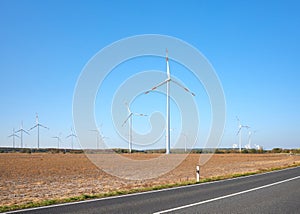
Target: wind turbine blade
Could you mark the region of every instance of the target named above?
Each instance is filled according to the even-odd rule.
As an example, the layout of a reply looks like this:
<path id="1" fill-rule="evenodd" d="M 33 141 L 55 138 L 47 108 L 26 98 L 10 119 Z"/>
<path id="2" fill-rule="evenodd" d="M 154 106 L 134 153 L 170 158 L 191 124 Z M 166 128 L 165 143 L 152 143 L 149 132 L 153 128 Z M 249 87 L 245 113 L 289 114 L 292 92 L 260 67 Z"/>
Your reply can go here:
<path id="1" fill-rule="evenodd" d="M 238 135 L 240 132 L 242 128 L 240 127 L 236 135 Z"/>
<path id="2" fill-rule="evenodd" d="M 38 125 L 44 128 L 49 130 L 49 128 L 41 124 Z"/>
<path id="3" fill-rule="evenodd" d="M 129 107 L 129 105 L 126 101 L 125 104 L 127 108 L 129 114 L 130 112 L 131 114 L 131 111 Z"/>
<path id="4" fill-rule="evenodd" d="M 129 119 L 133 114 L 134 113 L 130 113 L 129 115 L 123 123 L 122 126 L 123 127 Z"/>
<path id="5" fill-rule="evenodd" d="M 26 130 L 22 129 L 19 130 L 14 133 L 23 132 L 27 134 L 30 135 Z M 33 126 L 33 128 L 34 128 L 34 127 Z"/>
<path id="6" fill-rule="evenodd" d="M 34 126 L 27 131 L 30 131 L 38 126 L 38 124 Z"/>
<path id="7" fill-rule="evenodd" d="M 166 57 L 167 71 L 167 75 L 168 79 L 171 79 L 170 70 L 168 56 L 168 49 L 166 49 Z"/>
<path id="8" fill-rule="evenodd" d="M 148 115 L 140 113 L 132 113 L 136 116 L 148 116 Z"/>
<path id="9" fill-rule="evenodd" d="M 159 87 L 163 85 L 169 81 L 171 80 L 169 79 L 168 79 L 164 81 L 155 86 L 149 90 L 144 93 L 147 94 L 151 91 L 155 90 Z"/>
<path id="10" fill-rule="evenodd" d="M 238 125 L 240 126 L 241 125 L 240 120 L 236 115 L 237 122 L 238 120 Z"/>
<path id="11" fill-rule="evenodd" d="M 20 138 L 18 135 L 14 134 L 7 136 L 10 138 L 11 137 L 15 137 Z"/>
<path id="12" fill-rule="evenodd" d="M 192 92 L 190 90 L 179 83 L 173 80 L 170 80 L 173 82 L 178 85 L 178 86 L 182 88 L 186 91 L 194 96 L 196 95 Z"/>

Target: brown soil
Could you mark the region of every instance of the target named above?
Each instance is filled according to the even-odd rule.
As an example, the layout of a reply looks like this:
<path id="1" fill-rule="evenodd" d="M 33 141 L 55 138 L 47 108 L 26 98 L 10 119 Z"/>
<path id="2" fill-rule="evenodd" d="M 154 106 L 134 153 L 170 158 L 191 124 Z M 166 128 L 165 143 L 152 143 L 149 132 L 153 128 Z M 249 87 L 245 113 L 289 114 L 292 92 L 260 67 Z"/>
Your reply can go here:
<path id="1" fill-rule="evenodd" d="M 140 187 L 144 187 L 161 184 L 181 182 L 195 179 L 195 168 L 199 161 L 200 154 L 191 154 L 175 169 L 165 175 L 155 179 L 139 181 L 125 180 L 110 175 L 98 168 L 83 154 L 28 154 L 10 153 L 8 154 L 0 154 L 0 206 L 7 205 L 18 204 L 49 199 L 69 197 L 84 194 L 94 194 L 107 192 L 120 189 L 128 189 Z M 201 167 L 200 172 L 201 178 L 249 172 L 300 163 L 300 156 L 292 156 L 285 154 L 215 154 L 206 164 Z M 159 156 L 156 154 L 131 154 L 130 158 L 139 160 L 153 158 Z"/>

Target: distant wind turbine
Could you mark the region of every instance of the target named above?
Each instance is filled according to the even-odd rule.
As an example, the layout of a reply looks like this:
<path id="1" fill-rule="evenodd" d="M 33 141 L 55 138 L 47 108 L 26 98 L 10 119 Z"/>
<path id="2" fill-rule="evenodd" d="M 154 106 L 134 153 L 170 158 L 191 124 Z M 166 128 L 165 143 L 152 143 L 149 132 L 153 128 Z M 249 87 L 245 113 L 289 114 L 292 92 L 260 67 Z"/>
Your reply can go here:
<path id="1" fill-rule="evenodd" d="M 239 135 L 239 149 L 240 153 L 242 149 L 241 150 L 242 138 L 242 129 L 244 128 L 248 128 L 246 129 L 250 128 L 250 127 L 246 125 L 242 125 L 238 117 L 236 117 L 238 122 L 238 130 L 237 135 Z"/>
<path id="2" fill-rule="evenodd" d="M 13 130 L 12 134 L 7 137 L 11 138 L 12 136 L 13 140 L 13 148 L 15 148 L 15 137 L 20 138 L 17 134 L 16 136 L 16 133 L 14 127 Z"/>
<path id="3" fill-rule="evenodd" d="M 57 139 L 57 149 L 61 148 L 60 147 L 60 143 L 63 142 L 61 140 L 61 136 L 60 138 L 61 134 L 61 133 L 57 136 L 56 136 L 51 137 Z"/>
<path id="4" fill-rule="evenodd" d="M 129 126 L 129 153 L 133 152 L 132 151 L 132 117 L 135 116 L 147 116 L 146 114 L 136 113 L 132 112 L 128 104 L 129 103 L 125 103 L 126 106 L 129 114 L 125 121 L 123 122 L 122 126 L 124 126 L 127 122 L 128 120 Z"/>
<path id="5" fill-rule="evenodd" d="M 89 130 L 89 131 L 97 133 L 96 134 L 96 148 L 98 151 L 99 147 L 99 139 L 100 133 L 97 129 L 95 130 Z"/>
<path id="6" fill-rule="evenodd" d="M 36 115 L 36 125 L 29 129 L 29 131 L 33 130 L 33 129 L 37 128 L 37 149 L 41 148 L 40 147 L 40 135 L 39 133 L 40 127 L 44 128 L 49 130 L 49 128 L 39 123 L 39 118 L 37 112 Z"/>
<path id="7" fill-rule="evenodd" d="M 19 130 L 14 133 L 16 133 L 20 132 L 21 144 L 21 148 L 23 148 L 23 133 L 26 133 L 28 135 L 30 134 L 25 130 L 23 128 L 23 122 L 21 122 L 21 126 Z"/>
<path id="8" fill-rule="evenodd" d="M 71 138 L 71 147 L 73 150 L 73 140 L 74 136 L 76 139 L 77 137 L 74 133 L 72 126 L 71 129 L 71 134 L 66 137 L 67 138 Z"/>
<path id="9" fill-rule="evenodd" d="M 102 135 L 98 129 L 95 130 L 89 130 L 89 131 L 97 133 L 96 134 L 96 148 L 98 151 L 99 147 L 99 143 L 101 137 L 101 141 L 102 141 L 108 137 L 103 136 L 103 133 Z"/>
<path id="10" fill-rule="evenodd" d="M 185 140 L 185 149 L 184 147 L 185 150 L 185 154 L 187 151 L 187 144 L 188 136 L 184 133 L 180 133 L 184 136 Z"/>
<path id="11" fill-rule="evenodd" d="M 176 84 L 180 87 L 182 88 L 193 96 L 195 96 L 195 94 L 185 87 L 171 78 L 169 65 L 168 56 L 168 51 L 166 48 L 166 55 L 167 73 L 167 79 L 164 81 L 155 86 L 151 89 L 145 92 L 145 94 L 147 94 L 151 91 L 153 91 L 157 89 L 159 87 L 165 84 L 166 84 L 167 88 L 166 94 L 167 92 L 166 101 L 166 154 L 169 154 L 170 152 L 170 83 L 171 81 Z"/>
<path id="12" fill-rule="evenodd" d="M 186 134 L 183 132 L 181 132 L 181 134 L 184 138 L 184 148 L 185 154 L 187 151 L 187 144 L 188 138 L 187 134 Z M 171 128 L 170 131 L 172 132 L 177 130 L 175 128 Z"/>

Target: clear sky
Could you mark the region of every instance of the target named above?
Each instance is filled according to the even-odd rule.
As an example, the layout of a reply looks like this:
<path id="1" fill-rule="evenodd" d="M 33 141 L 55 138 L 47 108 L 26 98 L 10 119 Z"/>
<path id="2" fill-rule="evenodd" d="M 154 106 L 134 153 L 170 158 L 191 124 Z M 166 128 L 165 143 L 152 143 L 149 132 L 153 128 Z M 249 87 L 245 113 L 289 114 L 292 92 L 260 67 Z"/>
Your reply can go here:
<path id="1" fill-rule="evenodd" d="M 8 138 L 14 128 L 18 129 L 23 120 L 25 130 L 31 128 L 35 123 L 35 113 L 39 112 L 40 122 L 51 130 L 41 130 L 41 146 L 55 147 L 57 140 L 50 138 L 61 133 L 64 147 L 70 146 L 70 139 L 64 139 L 69 134 L 72 123 L 72 103 L 74 90 L 78 78 L 84 66 L 97 52 L 111 43 L 126 37 L 142 34 L 161 34 L 176 37 L 189 43 L 203 53 L 213 66 L 222 84 L 226 98 L 226 124 L 221 147 L 230 147 L 237 142 L 237 126 L 236 115 L 240 118 L 243 124 L 248 125 L 257 131 L 252 140 L 252 144 L 259 144 L 268 149 L 275 147 L 300 148 L 300 88 L 299 84 L 300 76 L 300 4 L 298 0 L 275 1 L 167 1 L 74 1 L 0 0 L 0 95 L 1 99 L 0 112 L 0 146 L 11 146 L 13 140 Z M 108 117 L 102 120 L 100 111 L 95 113 L 98 125 L 103 124 L 103 132 L 110 140 L 113 146 L 127 147 L 125 143 L 117 138 L 107 124 L 111 123 Z M 135 67 L 133 62 L 123 67 L 130 73 L 122 79 L 113 75 L 107 80 L 103 96 L 109 97 L 117 87 L 115 83 L 121 83 L 134 73 L 130 66 Z M 139 118 L 134 127 L 137 132 L 147 132 L 147 120 Z M 32 131 L 30 136 L 24 136 L 24 144 L 30 147 L 36 145 L 36 132 Z M 153 65 L 153 69 L 165 71 L 165 60 L 154 60 L 146 66 L 149 70 L 149 64 Z M 199 102 L 206 95 L 200 91 L 201 86 L 193 86 Z M 188 76 L 181 76 L 175 70 L 172 74 L 189 86 Z M 156 109 L 142 108 L 137 99 L 137 111 L 153 111 Z M 243 133 L 243 145 L 246 144 L 247 133 Z M 203 130 L 209 129 L 209 124 L 204 124 Z M 164 109 L 164 100 L 158 108 Z M 176 128 L 176 116 L 173 121 Z M 176 115 L 176 108 L 172 114 Z M 206 117 L 204 108 L 204 122 Z"/>

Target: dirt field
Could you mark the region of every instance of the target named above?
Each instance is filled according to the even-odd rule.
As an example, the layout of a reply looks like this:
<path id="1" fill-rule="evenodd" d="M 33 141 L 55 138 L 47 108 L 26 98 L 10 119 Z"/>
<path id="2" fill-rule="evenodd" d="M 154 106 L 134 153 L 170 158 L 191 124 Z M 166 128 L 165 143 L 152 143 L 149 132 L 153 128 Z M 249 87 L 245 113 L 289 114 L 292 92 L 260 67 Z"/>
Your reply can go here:
<path id="1" fill-rule="evenodd" d="M 8 154 L 0 154 L 0 206 L 6 205 L 19 204 L 34 201 L 75 196 L 85 194 L 102 193 L 120 189 L 128 189 L 136 187 L 143 187 L 195 179 L 195 167 L 199 162 L 199 155 L 195 154 L 190 155 L 175 169 L 161 177 L 149 180 L 135 181 L 122 179 L 109 175 L 98 168 L 83 154 L 25 154 L 12 153 Z M 300 156 L 292 156 L 284 154 L 215 154 L 201 169 L 201 178 L 206 178 L 216 176 L 248 172 L 293 164 L 300 163 Z M 158 155 L 152 154 L 131 154 L 129 158 L 138 159 L 144 159 L 156 157 Z"/>

